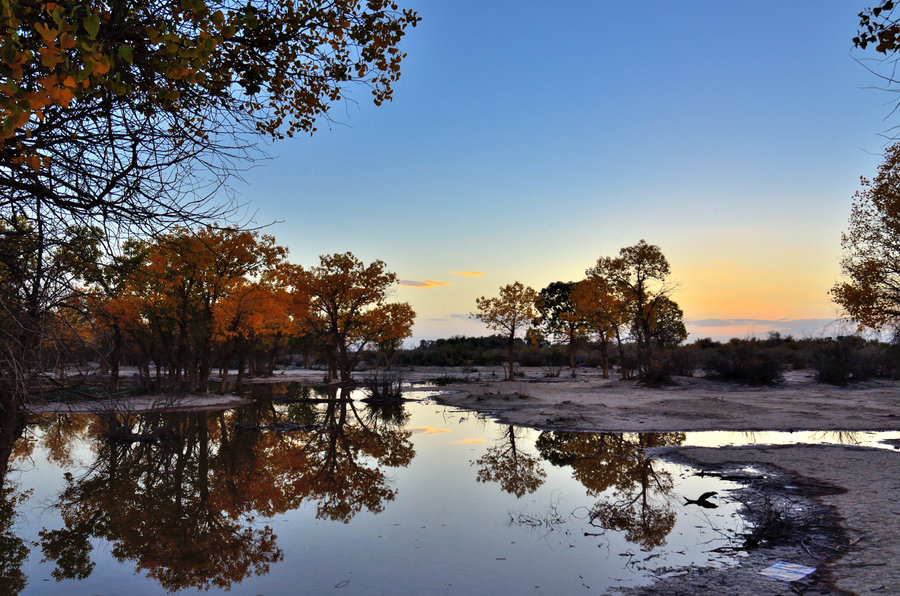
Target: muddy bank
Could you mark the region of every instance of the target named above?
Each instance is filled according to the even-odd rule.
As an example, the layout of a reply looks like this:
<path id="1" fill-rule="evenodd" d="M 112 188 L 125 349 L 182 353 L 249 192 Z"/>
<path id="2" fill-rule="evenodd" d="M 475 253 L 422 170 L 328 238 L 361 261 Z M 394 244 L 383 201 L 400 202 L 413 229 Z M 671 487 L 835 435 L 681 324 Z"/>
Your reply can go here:
<path id="1" fill-rule="evenodd" d="M 817 549 L 815 531 L 811 537 L 805 531 L 797 560 L 786 556 L 779 560 L 820 567 L 820 582 L 813 584 L 816 590 L 802 593 L 841 593 L 882 595 L 896 593 L 900 582 L 900 543 L 897 539 L 900 528 L 900 505 L 896 502 L 900 489 L 900 452 L 826 445 L 705 448 L 675 448 L 662 455 L 684 461 L 701 468 L 714 468 L 755 465 L 762 465 L 783 471 L 783 475 L 774 477 L 769 489 L 775 495 L 809 495 L 835 515 L 833 519 L 839 529 L 833 545 Z M 751 555 L 740 576 L 753 575 L 768 564 L 771 557 L 765 556 L 758 562 Z M 791 593 L 790 585 L 763 578 L 769 587 L 765 590 L 746 589 L 760 593 Z M 818 558 L 822 560 L 819 565 L 802 562 Z M 779 584 L 783 592 L 771 592 L 779 586 L 773 584 Z"/>
<path id="2" fill-rule="evenodd" d="M 247 404 L 248 400 L 232 395 L 211 395 L 162 396 L 154 395 L 129 397 L 125 398 L 67 402 L 50 402 L 29 404 L 28 412 L 33 414 L 123 412 L 173 411 L 227 409 Z"/>
<path id="3" fill-rule="evenodd" d="M 757 464 L 751 469 L 742 464 L 704 462 L 681 454 L 676 449 L 656 450 L 656 455 L 698 467 L 702 473 L 740 481 L 743 488 L 730 492 L 726 498 L 742 503 L 742 515 L 748 524 L 744 535 L 735 539 L 732 546 L 745 556 L 738 558 L 738 565 L 725 568 L 700 567 L 680 568 L 664 568 L 656 572 L 658 579 L 652 585 L 612 590 L 615 594 L 666 596 L 718 596 L 728 594 L 839 594 L 825 565 L 849 546 L 834 509 L 820 502 L 811 495 L 841 492 L 836 487 L 807 480 L 775 467 Z M 817 568 L 815 572 L 795 582 L 783 582 L 761 575 L 759 571 L 781 561 Z"/>

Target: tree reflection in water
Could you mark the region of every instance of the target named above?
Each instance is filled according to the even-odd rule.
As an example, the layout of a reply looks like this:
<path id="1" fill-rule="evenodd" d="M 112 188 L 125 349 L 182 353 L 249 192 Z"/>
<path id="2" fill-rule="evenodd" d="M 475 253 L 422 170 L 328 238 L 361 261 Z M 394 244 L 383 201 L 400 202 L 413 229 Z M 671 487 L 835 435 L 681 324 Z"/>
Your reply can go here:
<path id="1" fill-rule="evenodd" d="M 478 466 L 477 478 L 478 482 L 498 482 L 503 490 L 520 498 L 537 490 L 545 482 L 546 472 L 542 469 L 539 458 L 522 451 L 516 442 L 521 437 L 517 435 L 517 429 L 511 425 L 506 429 L 496 445 L 488 448 L 483 456 L 471 463 Z"/>
<path id="2" fill-rule="evenodd" d="M 589 495 L 602 498 L 590 509 L 590 523 L 600 528 L 625 532 L 626 539 L 648 550 L 663 545 L 667 536 L 674 526 L 676 515 L 671 503 L 673 480 L 670 473 L 655 469 L 653 460 L 645 457 L 644 450 L 648 448 L 681 444 L 685 438 L 685 433 L 580 433 L 544 432 L 539 436 L 536 445 L 542 457 L 557 466 L 571 466 L 574 477 L 584 485 Z"/>
<path id="3" fill-rule="evenodd" d="M 0 594 L 16 594 L 26 587 L 27 579 L 21 568 L 31 551 L 24 541 L 13 532 L 13 524 L 16 518 L 16 508 L 29 497 L 31 490 L 20 491 L 16 483 L 8 480 L 7 475 L 13 462 L 23 460 L 32 454 L 33 444 L 29 441 L 20 439 L 25 427 L 23 418 L 8 416 L 0 424 Z"/>
<path id="4" fill-rule="evenodd" d="M 84 578 L 92 572 L 91 539 L 99 538 L 110 542 L 112 555 L 120 561 L 132 561 L 167 590 L 228 588 L 251 575 L 261 575 L 284 557 L 271 528 L 256 521 L 298 508 L 305 500 L 316 501 L 317 518 L 346 522 L 363 509 L 376 513 L 397 495 L 381 466 L 407 466 L 415 456 L 409 433 L 399 427 L 404 413 L 359 412 L 347 393 L 333 390 L 325 404 L 257 402 L 241 410 L 214 413 L 110 414 L 92 426 L 97 455 L 93 465 L 79 478 L 66 474 L 66 487 L 55 506 L 61 511 L 64 528 L 39 532 L 45 558 L 56 562 L 55 579 Z M 267 429 L 292 427 L 305 429 L 287 433 Z"/>
<path id="5" fill-rule="evenodd" d="M 22 570 L 22 566 L 31 551 L 23 540 L 15 534 L 12 527 L 16 517 L 16 507 L 28 498 L 30 491 L 19 492 L 17 486 L 8 483 L 0 489 L 0 594 L 17 594 L 26 587 L 27 583 L 26 577 Z"/>

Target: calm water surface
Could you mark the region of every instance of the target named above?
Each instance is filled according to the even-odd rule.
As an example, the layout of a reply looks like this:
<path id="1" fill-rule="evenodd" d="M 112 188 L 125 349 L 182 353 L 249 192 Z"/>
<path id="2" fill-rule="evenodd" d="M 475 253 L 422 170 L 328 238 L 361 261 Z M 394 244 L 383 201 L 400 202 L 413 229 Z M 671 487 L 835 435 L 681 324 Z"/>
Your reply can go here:
<path id="1" fill-rule="evenodd" d="M 727 565 L 734 561 L 714 549 L 733 544 L 735 533 L 745 530 L 728 490 L 736 485 L 696 475 L 692 469 L 647 458 L 644 448 L 686 443 L 686 433 L 640 434 L 542 432 L 502 425 L 425 401 L 379 410 L 333 393 L 332 400 L 316 404 L 258 399 L 252 406 L 228 411 L 155 414 L 64 415 L 38 418 L 17 445 L 0 510 L 0 581 L 24 594 L 152 594 L 169 592 L 228 591 L 239 594 L 570 593 L 650 582 L 649 571 L 691 564 Z M 708 490 L 719 491 L 716 509 L 684 503 Z"/>

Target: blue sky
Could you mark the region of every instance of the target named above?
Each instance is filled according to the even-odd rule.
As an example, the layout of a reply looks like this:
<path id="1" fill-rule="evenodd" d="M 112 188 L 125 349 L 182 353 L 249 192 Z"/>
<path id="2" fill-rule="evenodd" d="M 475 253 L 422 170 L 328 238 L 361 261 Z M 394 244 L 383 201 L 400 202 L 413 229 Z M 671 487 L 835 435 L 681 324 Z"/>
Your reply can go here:
<path id="1" fill-rule="evenodd" d="M 466 318 L 477 296 L 495 294 L 498 286 L 518 280 L 539 289 L 552 281 L 580 279 L 595 261 L 643 238 L 660 246 L 670 262 L 691 337 L 743 335 L 780 327 L 801 335 L 829 334 L 824 324 L 839 317 L 826 292 L 839 277 L 840 238 L 860 176 L 872 174 L 883 153 L 892 95 L 875 89 L 880 82 L 855 61 L 851 41 L 863 3 L 809 2 L 433 2 L 400 2 L 418 11 L 423 20 L 404 40 L 403 74 L 392 102 L 376 109 L 363 86 L 349 90 L 353 100 L 336 106 L 314 136 L 285 140 L 266 147 L 272 158 L 249 172 L 237 191 L 256 213 L 257 223 L 278 222 L 270 230 L 299 263 L 314 264 L 319 254 L 350 250 L 363 260 L 383 259 L 404 281 L 435 280 L 449 285 L 397 288 L 396 299 L 409 301 L 418 314 L 415 338 L 483 333 L 479 324 Z M 485 275 L 467 278 L 452 271 L 478 271 Z"/>

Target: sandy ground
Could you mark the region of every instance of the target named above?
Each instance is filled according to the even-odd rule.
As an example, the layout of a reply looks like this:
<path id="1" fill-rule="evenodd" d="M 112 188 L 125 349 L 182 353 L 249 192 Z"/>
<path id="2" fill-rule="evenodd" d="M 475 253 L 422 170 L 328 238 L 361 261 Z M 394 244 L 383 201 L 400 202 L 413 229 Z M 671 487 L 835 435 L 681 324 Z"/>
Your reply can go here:
<path id="1" fill-rule="evenodd" d="M 595 371 L 579 371 L 575 378 L 542 379 L 539 371 L 524 371 L 530 376 L 515 382 L 494 381 L 485 371 L 452 373 L 456 376 L 469 376 L 470 382 L 446 386 L 449 392 L 438 399 L 446 404 L 485 413 L 504 422 L 552 430 L 612 431 L 771 430 L 900 430 L 900 381 L 873 381 L 842 389 L 818 383 L 810 372 L 798 371 L 787 374 L 784 383 L 774 387 L 744 387 L 696 378 L 679 378 L 675 386 L 656 389 L 642 388 L 632 381 L 602 380 Z M 673 594 L 784 594 L 803 593 L 900 594 L 900 451 L 819 445 L 710 448 L 672 448 L 659 455 L 715 471 L 757 465 L 773 471 L 770 491 L 777 492 L 787 486 L 807 487 L 805 493 L 831 512 L 838 543 L 817 549 L 800 540 L 793 548 L 754 551 L 737 570 L 696 570 L 632 593 Z M 758 576 L 758 571 L 780 559 L 819 568 L 813 580 L 791 584 Z"/>
<path id="2" fill-rule="evenodd" d="M 444 387 L 457 395 L 443 399 L 449 404 L 488 413 L 504 422 L 555 430 L 626 431 L 659 432 L 695 430 L 900 430 L 900 382 L 878 380 L 844 388 L 819 384 L 810 371 L 795 371 L 787 374 L 784 383 L 773 387 L 747 387 L 699 378 L 676 378 L 677 385 L 655 388 L 640 388 L 636 382 L 600 378 L 595 371 L 580 371 L 575 378 L 546 379 L 536 375 L 514 382 L 478 381 Z"/>

